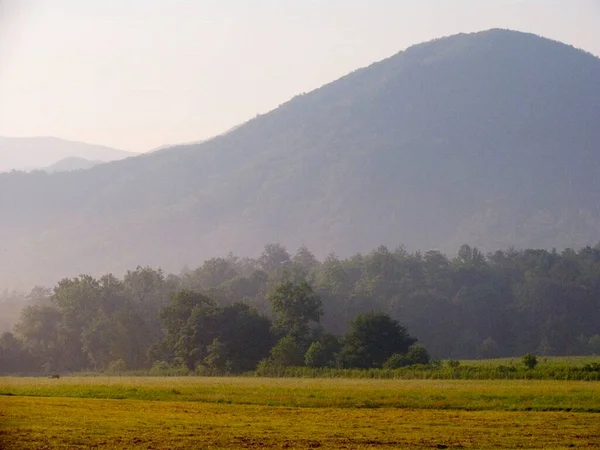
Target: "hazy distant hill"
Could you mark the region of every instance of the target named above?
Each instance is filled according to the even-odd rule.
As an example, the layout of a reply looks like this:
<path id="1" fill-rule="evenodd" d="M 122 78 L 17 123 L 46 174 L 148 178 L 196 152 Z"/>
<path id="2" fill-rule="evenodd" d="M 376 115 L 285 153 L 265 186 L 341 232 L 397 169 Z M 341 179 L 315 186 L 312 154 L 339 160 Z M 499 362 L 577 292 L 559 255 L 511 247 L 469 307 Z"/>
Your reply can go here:
<path id="1" fill-rule="evenodd" d="M 47 167 L 41 168 L 41 170 L 51 173 L 68 171 L 88 169 L 97 165 L 104 163 L 104 161 L 92 160 L 87 159 L 78 157 L 67 157 Z"/>
<path id="2" fill-rule="evenodd" d="M 104 162 L 123 159 L 137 154 L 103 146 L 71 141 L 50 137 L 17 138 L 7 137 L 0 137 L 0 173 L 12 170 L 25 170 L 40 169 L 54 164 L 66 158 L 79 158 Z"/>
<path id="3" fill-rule="evenodd" d="M 410 249 L 455 250 L 463 241 L 486 250 L 511 246 L 544 247 L 580 246 L 600 241 L 600 59 L 561 43 L 518 32 L 493 30 L 486 32 L 450 37 L 419 45 L 294 99 L 268 114 L 260 116 L 226 134 L 197 145 L 183 146 L 82 171 L 56 174 L 13 174 L 0 176 L 0 283 L 53 281 L 60 276 L 84 272 L 119 272 L 139 264 L 160 265 L 169 271 L 233 249 L 237 254 L 258 254 L 265 242 L 280 241 L 292 249 L 304 243 L 320 256 L 332 251 L 342 254 L 372 249 L 379 244 L 404 244 Z"/>

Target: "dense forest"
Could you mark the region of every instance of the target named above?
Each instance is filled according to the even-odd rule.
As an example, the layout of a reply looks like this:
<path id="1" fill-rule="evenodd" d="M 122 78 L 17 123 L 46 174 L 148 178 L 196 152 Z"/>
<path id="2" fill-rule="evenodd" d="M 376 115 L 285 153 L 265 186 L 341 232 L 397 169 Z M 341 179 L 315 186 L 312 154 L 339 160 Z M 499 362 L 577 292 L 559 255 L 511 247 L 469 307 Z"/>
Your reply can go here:
<path id="1" fill-rule="evenodd" d="M 477 249 L 464 244 L 453 258 L 436 251 L 410 253 L 402 248 L 391 250 L 382 246 L 365 255 L 358 254 L 343 260 L 332 254 L 320 261 L 304 246 L 292 255 L 280 244 L 268 244 L 258 259 L 232 256 L 207 260 L 201 267 L 174 275 L 143 266 L 129 272 L 121 279 L 109 274 L 97 279 L 87 275 L 61 280 L 52 290 L 40 287 L 21 297 L 26 303 L 12 332 L 5 332 L 0 339 L 0 370 L 4 373 L 46 373 L 68 371 L 146 369 L 156 365 L 234 374 L 255 369 L 258 365 L 365 368 L 392 367 L 429 362 L 430 358 L 481 358 L 522 355 L 530 352 L 545 355 L 600 354 L 600 245 L 562 252 L 530 249 L 499 251 L 485 255 Z M 1 305 L 14 304 L 19 294 L 4 292 Z"/>

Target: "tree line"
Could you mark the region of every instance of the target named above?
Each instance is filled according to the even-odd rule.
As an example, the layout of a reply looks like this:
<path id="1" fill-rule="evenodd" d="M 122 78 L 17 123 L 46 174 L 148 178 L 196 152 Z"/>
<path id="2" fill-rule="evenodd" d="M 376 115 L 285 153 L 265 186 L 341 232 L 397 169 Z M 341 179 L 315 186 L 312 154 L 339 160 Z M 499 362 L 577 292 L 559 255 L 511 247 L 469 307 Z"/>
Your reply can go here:
<path id="1" fill-rule="evenodd" d="M 370 253 L 342 259 L 333 254 L 320 261 L 304 246 L 292 255 L 281 244 L 268 244 L 258 259 L 234 257 L 212 258 L 194 270 L 186 268 L 178 275 L 164 273 L 160 270 L 141 266 L 119 278 L 109 274 L 98 278 L 86 275 L 61 280 L 53 289 L 35 287 L 14 328 L 0 336 L 0 372 L 19 373 L 149 368 L 156 364 L 212 373 L 240 373 L 267 366 L 297 366 L 354 368 L 399 367 L 430 362 L 430 357 L 455 359 L 518 356 L 528 353 L 544 355 L 600 354 L 600 246 L 558 252 L 534 249 L 498 251 L 487 255 L 465 244 L 453 258 L 436 251 L 410 253 L 401 248 L 393 250 L 381 246 Z"/>

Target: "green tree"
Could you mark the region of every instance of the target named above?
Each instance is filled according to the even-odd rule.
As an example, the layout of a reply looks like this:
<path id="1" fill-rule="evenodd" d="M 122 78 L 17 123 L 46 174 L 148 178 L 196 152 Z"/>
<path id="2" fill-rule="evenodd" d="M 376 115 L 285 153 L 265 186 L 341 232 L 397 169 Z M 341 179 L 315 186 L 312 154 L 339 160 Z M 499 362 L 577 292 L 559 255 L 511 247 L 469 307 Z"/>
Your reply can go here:
<path id="1" fill-rule="evenodd" d="M 191 371 L 198 364 L 207 363 L 208 354 L 212 351 L 209 361 L 219 362 L 214 352 L 224 346 L 227 353 L 228 369 L 237 372 L 254 369 L 259 361 L 267 356 L 272 345 L 271 322 L 248 305 L 238 302 L 222 308 L 206 296 L 192 291 L 181 291 L 173 296 L 170 304 L 161 311 L 161 318 L 167 334 L 163 343 L 153 348 L 154 358 L 164 358 L 167 353 L 167 359 L 180 358 Z"/>
<path id="2" fill-rule="evenodd" d="M 415 344 L 411 346 L 406 354 L 406 358 L 407 358 L 411 365 L 416 364 L 428 364 L 431 359 L 430 355 L 426 348 L 422 345 L 418 344 Z"/>
<path id="3" fill-rule="evenodd" d="M 525 354 L 521 359 L 522 363 L 524 364 L 527 369 L 533 369 L 537 366 L 538 362 L 537 358 L 535 355 L 531 354 Z"/>
<path id="4" fill-rule="evenodd" d="M 38 368 L 46 368 L 50 371 L 57 371 L 69 366 L 70 363 L 66 349 L 62 344 L 62 332 L 61 327 L 63 316 L 59 310 L 51 306 L 34 305 L 25 307 L 22 311 L 19 323 L 15 327 L 15 331 L 18 338 L 22 341 L 24 349 L 32 356 Z"/>
<path id="5" fill-rule="evenodd" d="M 278 366 L 304 366 L 304 350 L 302 344 L 297 341 L 292 335 L 287 335 L 280 339 L 275 346 L 271 349 L 269 357 L 269 363 Z"/>
<path id="6" fill-rule="evenodd" d="M 112 361 L 123 360 L 128 367 L 135 368 L 145 366 L 148 349 L 152 342 L 153 333 L 135 310 L 124 307 L 110 316 L 100 314 L 82 331 L 81 340 L 83 349 L 86 353 L 94 369 L 99 370 L 106 368 Z"/>
<path id="7" fill-rule="evenodd" d="M 305 355 L 305 364 L 310 367 L 336 367 L 338 354 L 341 349 L 341 345 L 337 337 L 329 333 L 323 333 L 318 340 L 312 343 Z"/>
<path id="8" fill-rule="evenodd" d="M 313 269 L 319 265 L 319 262 L 314 255 L 306 246 L 301 246 L 297 251 L 292 260 L 295 263 L 299 264 L 309 270 Z"/>
<path id="9" fill-rule="evenodd" d="M 349 332 L 345 335 L 343 340 L 344 344 L 340 355 L 342 364 L 346 367 L 369 368 L 381 367 L 387 359 L 395 353 L 404 354 L 416 340 L 410 336 L 405 328 L 387 314 L 382 312 L 373 312 L 360 314 L 351 322 Z"/>
<path id="10" fill-rule="evenodd" d="M 276 271 L 284 264 L 290 262 L 290 256 L 285 247 L 277 242 L 273 244 L 266 244 L 263 252 L 258 260 L 258 263 L 261 269 L 268 273 Z"/>
<path id="11" fill-rule="evenodd" d="M 22 344 L 11 332 L 4 332 L 0 337 L 0 374 L 14 374 L 20 372 L 31 370 L 35 368 L 31 357 Z"/>
<path id="12" fill-rule="evenodd" d="M 228 358 L 228 353 L 226 345 L 221 342 L 218 338 L 215 338 L 210 345 L 207 346 L 207 354 L 203 361 L 206 366 L 214 372 L 219 373 L 223 373 L 227 372 L 230 365 Z"/>
<path id="13" fill-rule="evenodd" d="M 167 333 L 168 337 L 176 337 L 181 329 L 187 324 L 196 308 L 200 308 L 206 306 L 212 307 L 216 306 L 211 299 L 200 293 L 188 290 L 183 290 L 173 294 L 168 305 L 163 308 L 160 313 L 161 322 Z"/>
<path id="14" fill-rule="evenodd" d="M 471 247 L 467 244 L 463 244 L 460 248 L 458 252 L 457 258 L 455 259 L 455 263 L 463 267 L 467 267 L 480 268 L 486 265 L 486 261 L 485 257 L 481 251 L 475 247 Z"/>
<path id="15" fill-rule="evenodd" d="M 206 352 L 206 348 L 217 336 L 216 330 L 217 324 L 215 317 L 218 313 L 218 307 L 211 299 L 199 293 L 187 290 L 183 290 L 174 294 L 169 305 L 162 309 L 160 316 L 166 333 L 164 347 L 170 350 L 171 358 L 178 358 L 185 363 L 189 370 L 194 370 L 196 365 L 202 362 Z"/>
<path id="16" fill-rule="evenodd" d="M 396 369 L 412 365 L 408 358 L 404 355 L 397 353 L 392 354 L 383 364 L 383 368 L 388 370 L 392 369 Z"/>
<path id="17" fill-rule="evenodd" d="M 206 292 L 217 287 L 227 281 L 239 275 L 238 274 L 227 259 L 221 258 L 213 258 L 204 262 L 204 264 L 186 277 L 185 282 L 188 288 L 198 291 Z"/>
<path id="18" fill-rule="evenodd" d="M 318 341 L 314 341 L 310 346 L 306 352 L 304 360 L 306 366 L 315 368 L 320 367 L 325 367 L 327 364 L 327 356 L 325 352 L 324 346 Z"/>
<path id="19" fill-rule="evenodd" d="M 268 296 L 268 299 L 271 304 L 274 315 L 274 323 L 277 333 L 281 335 L 290 335 L 300 342 L 302 342 L 309 338 L 310 327 L 319 323 L 321 317 L 323 313 L 322 306 L 322 302 L 319 296 L 315 294 L 310 286 L 307 282 L 294 283 L 289 281 L 278 285 Z"/>
<path id="20" fill-rule="evenodd" d="M 244 303 L 237 302 L 221 309 L 217 318 L 218 322 L 218 339 L 227 347 L 230 369 L 234 372 L 242 372 L 255 369 L 259 361 L 267 357 L 273 344 L 273 338 L 271 334 L 271 321 L 266 317 L 259 314 L 257 310 Z"/>
<path id="21" fill-rule="evenodd" d="M 128 271 L 123 278 L 123 285 L 125 293 L 132 303 L 143 316 L 145 321 L 159 331 L 160 330 L 158 314 L 163 307 L 167 305 L 173 292 L 178 291 L 179 280 L 172 276 L 166 277 L 161 270 L 155 270 L 149 267 L 138 267 L 133 271 Z"/>
<path id="22" fill-rule="evenodd" d="M 431 359 L 429 353 L 424 346 L 418 344 L 412 345 L 406 354 L 395 353 L 388 358 L 383 364 L 383 368 L 388 369 L 393 369 L 415 365 L 419 364 L 424 365 L 429 363 Z"/>

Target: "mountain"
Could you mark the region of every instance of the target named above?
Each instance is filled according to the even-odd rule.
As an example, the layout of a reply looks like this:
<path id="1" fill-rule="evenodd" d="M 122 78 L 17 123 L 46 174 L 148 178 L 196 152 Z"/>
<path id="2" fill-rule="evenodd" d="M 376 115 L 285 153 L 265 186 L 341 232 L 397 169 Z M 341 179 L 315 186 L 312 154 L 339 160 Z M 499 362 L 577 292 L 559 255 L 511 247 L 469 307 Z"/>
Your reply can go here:
<path id="1" fill-rule="evenodd" d="M 104 161 L 92 160 L 87 159 L 78 157 L 67 157 L 49 166 L 40 169 L 49 173 L 88 169 L 97 165 L 104 163 Z"/>
<path id="2" fill-rule="evenodd" d="M 216 136 L 211 137 L 196 141 L 183 143 L 178 143 L 177 147 L 178 146 L 184 146 L 197 145 L 202 144 L 217 137 L 223 136 L 233 131 L 241 126 L 240 124 L 237 125 L 232 127 L 223 132 Z M 174 147 L 174 145 L 163 145 L 152 149 L 147 152 L 149 153 L 156 152 L 169 149 Z"/>
<path id="3" fill-rule="evenodd" d="M 7 172 L 13 170 L 30 170 L 43 168 L 52 165 L 65 158 L 80 158 L 105 162 L 126 158 L 137 154 L 103 146 L 71 141 L 50 137 L 17 138 L 11 137 L 0 137 L 0 172 Z"/>
<path id="4" fill-rule="evenodd" d="M 458 35 L 418 45 L 287 102 L 271 112 L 251 120 L 228 133 L 200 144 L 181 146 L 75 172 L 0 175 L 0 285 L 20 283 L 54 283 L 59 277 L 81 273 L 120 273 L 141 263 L 172 270 L 232 251 L 241 255 L 258 255 L 266 242 L 279 241 L 293 250 L 304 243 L 320 257 L 334 251 L 342 255 L 369 250 L 380 244 L 426 250 L 455 251 L 463 242 L 487 250 L 510 247 L 578 247 L 600 241 L 600 59 L 573 47 L 526 33 L 503 30 Z"/>

